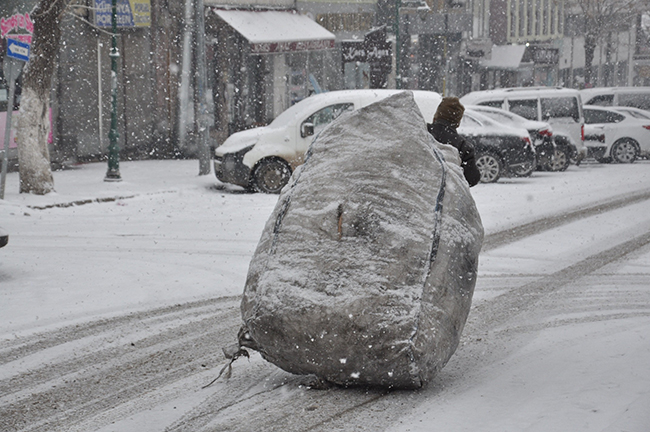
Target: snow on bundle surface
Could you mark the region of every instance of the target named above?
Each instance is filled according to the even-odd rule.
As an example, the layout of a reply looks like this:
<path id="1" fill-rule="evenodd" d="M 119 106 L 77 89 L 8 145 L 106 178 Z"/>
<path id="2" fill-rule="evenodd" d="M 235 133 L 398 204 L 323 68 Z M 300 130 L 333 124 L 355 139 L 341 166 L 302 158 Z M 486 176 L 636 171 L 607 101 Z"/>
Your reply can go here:
<path id="1" fill-rule="evenodd" d="M 293 374 L 312 374 L 339 385 L 375 385 L 398 388 L 418 388 L 431 379 L 446 364 L 456 348 L 471 305 L 483 232 L 480 218 L 459 164 L 458 152 L 453 148 L 436 142 L 427 132 L 424 120 L 410 92 L 403 92 L 337 119 L 315 139 L 307 159 L 281 193 L 251 261 L 241 306 L 243 325 L 239 344 L 259 351 L 265 359 Z"/>

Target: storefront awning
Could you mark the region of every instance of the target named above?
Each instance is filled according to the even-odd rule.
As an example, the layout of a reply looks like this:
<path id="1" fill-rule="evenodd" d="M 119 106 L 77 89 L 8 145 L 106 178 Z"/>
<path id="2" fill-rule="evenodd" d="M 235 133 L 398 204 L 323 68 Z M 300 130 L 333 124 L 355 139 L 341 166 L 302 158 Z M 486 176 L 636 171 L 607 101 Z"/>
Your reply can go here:
<path id="1" fill-rule="evenodd" d="M 248 11 L 226 10 L 214 10 L 217 15 L 250 42 L 251 54 L 258 54 L 329 49 L 334 49 L 335 35 L 316 23 L 306 16 L 293 12 L 277 11 Z"/>
<path id="2" fill-rule="evenodd" d="M 493 45 L 491 52 L 491 59 L 484 59 L 480 61 L 480 65 L 487 68 L 496 69 L 517 69 L 521 63 L 526 47 L 525 45 L 511 45 L 499 46 Z"/>

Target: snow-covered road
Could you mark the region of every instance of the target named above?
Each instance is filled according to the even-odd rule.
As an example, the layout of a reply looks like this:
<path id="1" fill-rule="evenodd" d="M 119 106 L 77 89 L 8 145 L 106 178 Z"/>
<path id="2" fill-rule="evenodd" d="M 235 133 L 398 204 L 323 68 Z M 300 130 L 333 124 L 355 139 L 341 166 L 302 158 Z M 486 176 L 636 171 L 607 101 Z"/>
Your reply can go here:
<path id="1" fill-rule="evenodd" d="M 547 431 L 551 430 L 646 431 L 650 420 L 650 342 L 650 161 L 639 161 L 632 165 L 584 164 L 562 173 L 534 173 L 531 178 L 505 180 L 472 188 L 486 231 L 473 307 L 458 351 L 432 384 L 416 392 L 353 389 L 310 390 L 307 379 L 290 375 L 263 361 L 258 354 L 235 363 L 232 378 L 203 389 L 225 362 L 220 348 L 234 342 L 239 323 L 238 305 L 249 260 L 277 197 L 216 189 L 214 178 L 198 178 L 196 161 L 149 161 L 122 164 L 123 183 L 102 183 L 105 166 L 93 164 L 54 174 L 57 193 L 43 197 L 17 195 L 17 176 L 9 174 L 6 201 L 0 201 L 0 223 L 10 234 L 10 243 L 0 254 L 0 430 L 15 431 L 375 431 Z M 63 203 L 122 196 L 131 198 L 66 207 Z"/>

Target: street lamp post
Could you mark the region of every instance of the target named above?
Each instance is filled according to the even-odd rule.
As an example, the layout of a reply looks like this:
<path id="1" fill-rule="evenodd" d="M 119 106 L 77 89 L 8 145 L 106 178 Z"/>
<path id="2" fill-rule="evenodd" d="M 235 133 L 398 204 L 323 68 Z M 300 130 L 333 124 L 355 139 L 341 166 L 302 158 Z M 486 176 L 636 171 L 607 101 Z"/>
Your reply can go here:
<path id="1" fill-rule="evenodd" d="M 394 30 L 395 38 L 395 69 L 396 77 L 395 81 L 396 89 L 401 89 L 402 85 L 402 80 L 400 66 L 400 16 L 401 0 L 396 0 L 395 11 L 395 26 Z"/>
<path id="2" fill-rule="evenodd" d="M 210 173 L 209 128 L 210 115 L 208 111 L 207 100 L 207 74 L 204 19 L 205 9 L 203 0 L 196 0 L 195 9 L 196 48 L 195 53 L 197 68 L 197 74 L 196 85 L 198 89 L 199 104 L 198 121 L 198 132 L 199 140 L 198 145 L 199 167 L 199 175 L 206 175 Z"/>
<path id="3" fill-rule="evenodd" d="M 117 0 L 112 0 L 112 14 L 111 18 L 112 28 L 112 37 L 111 50 L 109 55 L 111 59 L 111 97 L 112 101 L 111 120 L 111 125 L 109 133 L 108 162 L 108 169 L 104 181 L 122 181 L 119 170 L 119 153 L 118 140 L 119 136 L 117 128 L 117 62 L 120 55 L 117 48 Z"/>

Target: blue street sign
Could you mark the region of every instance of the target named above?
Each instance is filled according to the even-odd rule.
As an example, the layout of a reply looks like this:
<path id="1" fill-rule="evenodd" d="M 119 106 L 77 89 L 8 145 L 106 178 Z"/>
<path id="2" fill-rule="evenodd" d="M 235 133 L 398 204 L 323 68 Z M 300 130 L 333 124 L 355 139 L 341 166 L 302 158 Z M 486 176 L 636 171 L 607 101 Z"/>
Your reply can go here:
<path id="1" fill-rule="evenodd" d="M 29 60 L 30 48 L 29 44 L 13 39 L 9 38 L 7 40 L 7 56 L 26 62 Z"/>

